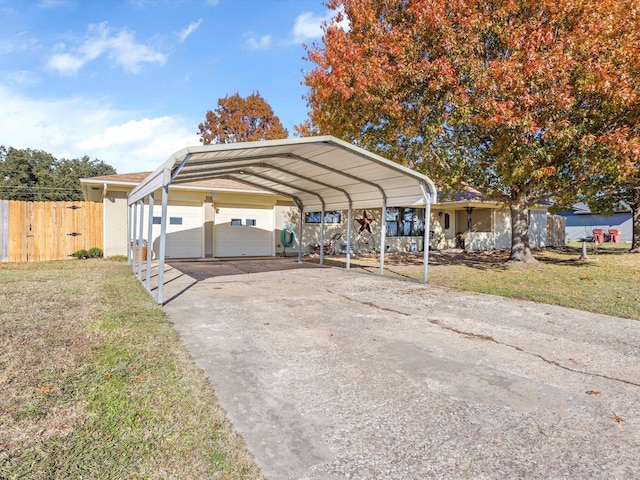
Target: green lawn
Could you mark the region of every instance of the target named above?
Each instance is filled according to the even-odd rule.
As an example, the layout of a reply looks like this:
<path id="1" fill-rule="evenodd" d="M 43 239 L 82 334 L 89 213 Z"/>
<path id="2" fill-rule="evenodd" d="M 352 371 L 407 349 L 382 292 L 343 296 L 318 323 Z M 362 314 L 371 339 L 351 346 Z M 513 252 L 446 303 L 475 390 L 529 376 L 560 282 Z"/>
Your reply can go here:
<path id="1" fill-rule="evenodd" d="M 34 264 L 0 264 L 0 478 L 5 479 L 134 479 L 261 478 L 239 435 L 235 434 L 217 403 L 211 387 L 203 372 L 196 368 L 164 314 L 136 281 L 126 263 L 103 260 L 75 260 Z"/>

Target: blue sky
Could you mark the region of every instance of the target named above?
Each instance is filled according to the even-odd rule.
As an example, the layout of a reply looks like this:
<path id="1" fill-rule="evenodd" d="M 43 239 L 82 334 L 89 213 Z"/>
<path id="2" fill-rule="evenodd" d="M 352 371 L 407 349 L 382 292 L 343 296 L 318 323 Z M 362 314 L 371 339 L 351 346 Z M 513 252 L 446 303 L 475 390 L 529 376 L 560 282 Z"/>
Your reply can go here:
<path id="1" fill-rule="evenodd" d="M 188 145 L 198 145 L 197 125 L 204 120 L 206 112 L 216 108 L 218 99 L 237 92 L 244 97 L 258 90 L 293 137 L 293 126 L 305 121 L 307 114 L 302 72 L 311 68 L 302 45 L 321 41 L 321 21 L 332 13 L 318 0 L 22 0 L 0 0 L 0 145 L 44 150 L 59 158 L 78 158 L 85 155 L 102 160 L 124 173 L 154 169 L 174 152 Z"/>

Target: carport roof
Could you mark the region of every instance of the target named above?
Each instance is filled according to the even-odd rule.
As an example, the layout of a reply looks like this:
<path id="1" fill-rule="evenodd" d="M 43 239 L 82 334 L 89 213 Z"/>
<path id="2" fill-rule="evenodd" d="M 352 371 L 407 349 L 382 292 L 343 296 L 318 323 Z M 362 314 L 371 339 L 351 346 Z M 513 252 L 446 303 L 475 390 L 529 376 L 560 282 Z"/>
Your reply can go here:
<path id="1" fill-rule="evenodd" d="M 418 206 L 436 202 L 436 188 L 432 181 L 426 176 L 390 161 L 382 157 L 331 136 L 321 136 L 291 139 L 209 145 L 188 147 L 178 151 L 157 169 L 138 184 L 129 196 L 128 204 L 132 204 L 165 186 L 215 179 L 228 179 L 292 198 L 303 211 L 336 210 L 350 208 L 379 208 L 383 206 Z"/>

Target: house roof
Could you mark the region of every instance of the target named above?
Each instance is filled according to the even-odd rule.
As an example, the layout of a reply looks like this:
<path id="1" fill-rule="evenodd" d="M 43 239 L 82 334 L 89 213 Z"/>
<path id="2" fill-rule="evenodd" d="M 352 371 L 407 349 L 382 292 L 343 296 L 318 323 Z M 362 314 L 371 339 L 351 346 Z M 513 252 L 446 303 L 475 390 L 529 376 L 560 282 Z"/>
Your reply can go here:
<path id="1" fill-rule="evenodd" d="M 374 208 L 384 206 L 416 206 L 436 202 L 436 187 L 428 177 L 356 146 L 331 136 L 320 136 L 291 139 L 187 147 L 175 153 L 155 171 L 143 180 L 129 195 L 129 204 L 135 203 L 161 187 L 168 185 L 185 185 L 190 183 L 223 179 L 230 180 L 289 197 L 304 211 L 334 210 L 351 208 Z"/>
<path id="2" fill-rule="evenodd" d="M 483 208 L 500 208 L 504 206 L 504 203 L 489 199 L 485 195 L 475 188 L 468 185 L 464 185 L 459 189 L 452 193 L 450 192 L 444 194 L 443 196 L 452 198 L 451 200 L 438 202 L 439 206 L 440 205 L 457 209 L 462 209 L 466 207 Z M 540 210 L 546 210 L 551 206 L 551 202 L 541 202 L 531 207 L 531 209 Z"/>
<path id="3" fill-rule="evenodd" d="M 594 214 L 586 203 L 580 202 L 575 204 L 567 210 L 571 210 L 574 215 L 589 215 Z M 613 213 L 624 213 L 631 212 L 631 207 L 626 202 L 621 201 L 614 206 Z"/>
<path id="4" fill-rule="evenodd" d="M 99 176 L 81 179 L 80 181 L 85 199 L 89 201 L 102 201 L 108 187 L 111 186 L 121 186 L 133 188 L 153 172 L 140 172 Z M 241 191 L 271 195 L 271 192 L 265 191 L 253 186 L 244 184 L 233 180 L 225 179 L 213 179 L 188 182 L 172 188 L 186 189 L 205 190 Z"/>

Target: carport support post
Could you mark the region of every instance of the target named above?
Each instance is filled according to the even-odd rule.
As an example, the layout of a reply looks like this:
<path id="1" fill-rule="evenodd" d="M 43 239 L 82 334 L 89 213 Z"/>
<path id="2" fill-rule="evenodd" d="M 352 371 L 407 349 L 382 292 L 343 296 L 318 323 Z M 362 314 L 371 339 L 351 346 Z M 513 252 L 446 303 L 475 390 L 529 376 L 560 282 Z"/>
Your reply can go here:
<path id="1" fill-rule="evenodd" d="M 428 278 L 428 260 L 429 256 L 430 236 L 430 226 L 431 204 L 430 200 L 427 196 L 425 208 L 425 228 L 423 246 L 423 283 L 426 283 Z"/>
<path id="2" fill-rule="evenodd" d="M 167 212 L 169 189 L 169 184 L 163 186 L 162 198 L 161 229 L 158 255 L 159 259 L 159 265 L 158 280 L 156 301 L 158 305 L 162 305 L 163 301 L 163 290 L 164 276 L 165 256 L 166 234 Z"/>
<path id="3" fill-rule="evenodd" d="M 131 206 L 133 211 L 133 221 L 132 234 L 132 238 L 131 249 L 132 247 L 131 256 L 131 269 L 135 272 L 136 263 L 135 248 L 137 241 L 136 235 L 137 229 L 137 212 L 138 214 L 137 204 L 133 203 Z"/>
<path id="4" fill-rule="evenodd" d="M 302 241 L 303 237 L 303 208 L 301 203 L 298 207 L 299 211 L 299 219 L 298 242 L 298 262 L 301 263 L 302 261 L 302 253 L 303 245 Z"/>
<path id="5" fill-rule="evenodd" d="M 387 211 L 386 201 L 385 201 L 382 208 L 382 214 L 380 224 L 381 224 L 380 255 L 380 275 L 384 275 L 384 260 L 386 245 L 386 209 Z"/>
<path id="6" fill-rule="evenodd" d="M 324 204 L 322 209 L 321 216 L 321 222 L 320 243 L 320 265 L 324 265 L 324 244 L 325 222 L 325 215 Z"/>
<path id="7" fill-rule="evenodd" d="M 132 268 L 132 251 L 131 246 L 132 242 L 133 216 L 133 205 L 128 205 L 128 217 L 127 240 L 127 259 L 128 263 Z"/>
<path id="8" fill-rule="evenodd" d="M 352 207 L 350 202 L 348 211 L 347 224 L 347 231 L 346 240 L 347 244 L 346 261 L 346 269 L 350 269 L 350 260 L 351 242 L 352 220 Z"/>
<path id="9" fill-rule="evenodd" d="M 153 228 L 153 218 L 154 198 L 154 194 L 153 192 L 149 194 L 148 209 L 148 230 L 147 228 L 148 236 L 147 234 L 148 243 L 146 263 L 146 271 L 145 286 L 148 292 L 150 289 L 151 265 L 152 256 L 152 252 L 151 243 Z"/>
<path id="10" fill-rule="evenodd" d="M 137 264 L 138 262 L 137 276 L 139 281 L 142 282 L 142 268 L 143 250 L 142 246 L 143 241 L 144 225 L 144 201 L 142 198 L 139 202 L 140 213 L 139 226 L 139 238 L 140 243 L 137 250 Z"/>

